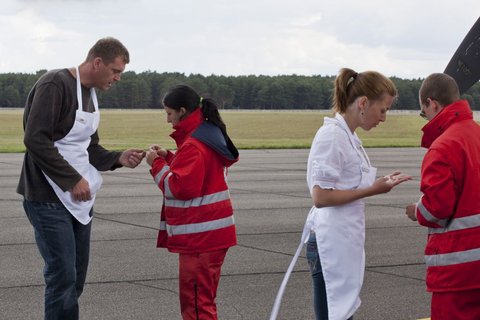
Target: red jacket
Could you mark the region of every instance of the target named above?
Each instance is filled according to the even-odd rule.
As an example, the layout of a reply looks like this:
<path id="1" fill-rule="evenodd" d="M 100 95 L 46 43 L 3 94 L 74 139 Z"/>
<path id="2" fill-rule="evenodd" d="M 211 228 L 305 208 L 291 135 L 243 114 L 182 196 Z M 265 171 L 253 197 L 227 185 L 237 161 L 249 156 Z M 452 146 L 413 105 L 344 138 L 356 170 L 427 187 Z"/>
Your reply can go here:
<path id="1" fill-rule="evenodd" d="M 174 127 L 175 131 L 170 135 L 177 142 L 177 149 L 176 153 L 169 152 L 166 159 L 159 157 L 153 163 L 150 171 L 155 181 L 164 194 L 160 226 L 157 243 L 157 247 L 166 247 L 170 252 L 187 253 L 195 253 L 211 251 L 229 247 L 236 245 L 236 235 L 233 217 L 233 211 L 226 179 L 226 169 L 238 160 L 238 151 L 226 134 L 222 133 L 220 129 L 207 121 L 203 120 L 201 109 L 197 109 L 185 119 Z"/>
<path id="2" fill-rule="evenodd" d="M 417 218 L 420 224 L 429 228 L 429 233 L 425 253 L 425 259 L 427 266 L 427 275 L 426 279 L 428 291 L 441 292 L 467 290 L 480 288 L 480 126 L 473 120 L 472 113 L 466 100 L 460 100 L 446 107 L 422 129 L 424 133 L 421 146 L 429 148 L 423 160 L 421 172 L 421 190 L 423 195 L 417 204 Z"/>

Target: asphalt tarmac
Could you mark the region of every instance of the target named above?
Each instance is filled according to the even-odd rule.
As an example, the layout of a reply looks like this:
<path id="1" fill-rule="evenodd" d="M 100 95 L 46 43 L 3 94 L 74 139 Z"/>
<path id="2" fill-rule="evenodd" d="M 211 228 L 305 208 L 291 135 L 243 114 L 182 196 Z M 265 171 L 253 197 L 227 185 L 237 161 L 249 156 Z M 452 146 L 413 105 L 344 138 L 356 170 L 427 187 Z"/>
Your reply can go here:
<path id="1" fill-rule="evenodd" d="M 103 173 L 104 184 L 97 196 L 92 234 L 90 267 L 84 292 L 80 299 L 80 319 L 136 319 L 180 319 L 177 278 L 178 256 L 155 247 L 162 195 L 150 177 L 146 163 L 142 163 L 138 168 Z M 239 244 L 229 250 L 222 271 L 217 300 L 220 319 L 268 319 L 283 276 L 299 243 L 304 222 L 311 205 L 305 179 L 308 150 L 241 150 L 240 161 L 229 170 L 229 183 L 234 206 Z M 418 201 L 420 166 L 424 151 L 418 148 L 366 149 L 380 176 L 398 170 L 413 176 L 414 180 L 403 183 L 389 193 L 366 199 L 366 268 L 364 285 L 361 293 L 362 305 L 355 315 L 355 320 L 400 320 L 425 318 L 429 316 L 429 295 L 425 289 L 425 268 L 423 260 L 423 250 L 426 239 L 426 230 L 407 219 L 404 213 L 405 205 Z M 36 247 L 32 228 L 24 214 L 21 197 L 15 191 L 22 162 L 23 154 L 0 154 L 0 319 L 42 319 L 44 283 L 42 274 L 43 262 Z M 311 284 L 307 263 L 303 252 L 288 283 L 278 319 L 313 319 Z"/>

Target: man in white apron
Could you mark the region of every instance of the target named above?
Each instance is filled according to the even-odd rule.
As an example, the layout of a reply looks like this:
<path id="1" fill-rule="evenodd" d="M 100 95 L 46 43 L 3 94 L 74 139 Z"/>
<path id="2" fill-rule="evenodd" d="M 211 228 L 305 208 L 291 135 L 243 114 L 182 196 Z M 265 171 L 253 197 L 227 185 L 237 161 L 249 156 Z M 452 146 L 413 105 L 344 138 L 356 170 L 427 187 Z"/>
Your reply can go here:
<path id="1" fill-rule="evenodd" d="M 24 197 L 24 209 L 33 227 L 38 248 L 45 262 L 44 275 L 46 284 L 45 295 L 45 319 L 79 319 L 78 298 L 82 293 L 88 267 L 92 213 L 95 196 L 101 185 L 102 178 L 98 171 L 112 170 L 122 166 L 134 168 L 141 162 L 145 154 L 141 149 L 132 149 L 122 152 L 111 152 L 104 149 L 99 143 L 99 138 L 97 133 L 100 117 L 95 89 L 108 90 L 114 82 L 119 81 L 125 66 L 129 61 L 129 51 L 115 38 L 105 38 L 99 40 L 90 50 L 86 59 L 79 67 L 49 71 L 40 78 L 29 93 L 24 112 L 24 124 L 26 152 L 17 192 Z"/>

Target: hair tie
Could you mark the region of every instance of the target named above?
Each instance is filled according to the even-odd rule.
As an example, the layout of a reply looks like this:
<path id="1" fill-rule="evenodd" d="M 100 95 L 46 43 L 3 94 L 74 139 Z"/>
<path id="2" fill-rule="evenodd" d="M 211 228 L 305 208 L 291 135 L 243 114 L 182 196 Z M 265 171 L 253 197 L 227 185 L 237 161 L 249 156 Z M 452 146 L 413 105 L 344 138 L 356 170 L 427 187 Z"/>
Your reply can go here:
<path id="1" fill-rule="evenodd" d="M 356 71 L 347 81 L 347 87 L 357 78 L 358 74 Z"/>

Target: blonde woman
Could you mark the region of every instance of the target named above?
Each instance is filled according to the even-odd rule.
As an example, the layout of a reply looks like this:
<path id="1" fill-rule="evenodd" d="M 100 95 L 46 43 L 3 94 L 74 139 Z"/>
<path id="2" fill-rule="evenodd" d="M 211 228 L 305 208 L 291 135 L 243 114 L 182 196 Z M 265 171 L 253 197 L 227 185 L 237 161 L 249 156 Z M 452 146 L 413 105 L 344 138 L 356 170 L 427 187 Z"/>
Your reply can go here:
<path id="1" fill-rule="evenodd" d="M 397 91 L 392 81 L 380 73 L 373 71 L 358 73 L 351 69 L 345 68 L 340 70 L 334 85 L 333 104 L 334 118 L 325 117 L 323 125 L 316 134 L 312 144 L 308 160 L 307 181 L 314 205 L 307 219 L 306 226 L 310 233 L 307 245 L 307 257 L 312 277 L 314 305 L 316 319 L 344 320 L 353 319 L 353 315 L 360 305 L 359 295 L 363 281 L 365 261 L 364 247 L 365 235 L 365 215 L 363 198 L 388 192 L 396 185 L 412 178 L 398 172 L 376 179 L 377 168 L 373 167 L 356 133 L 358 128 L 368 131 L 386 120 L 386 115 L 397 95 Z"/>

